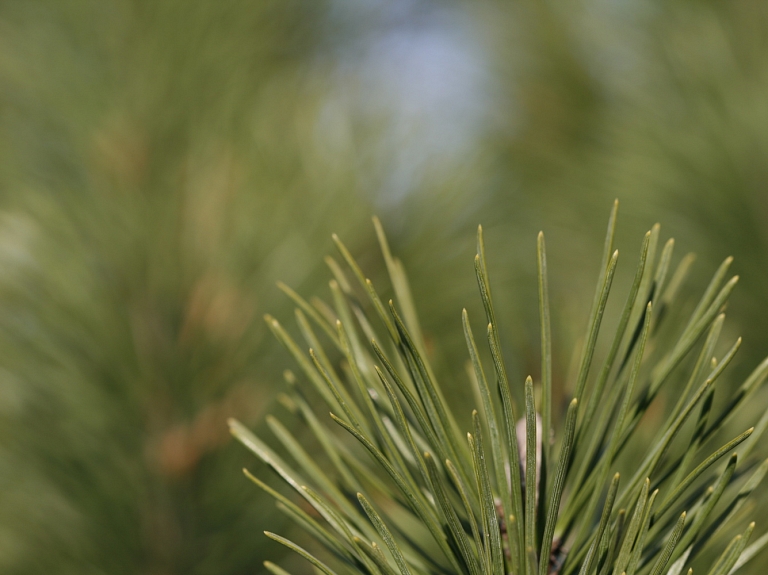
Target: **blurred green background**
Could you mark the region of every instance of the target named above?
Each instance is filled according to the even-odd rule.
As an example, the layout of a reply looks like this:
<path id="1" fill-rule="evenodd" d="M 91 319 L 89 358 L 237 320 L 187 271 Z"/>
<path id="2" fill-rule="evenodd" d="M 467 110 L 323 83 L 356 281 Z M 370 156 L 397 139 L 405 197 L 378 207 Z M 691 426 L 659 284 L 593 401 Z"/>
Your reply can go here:
<path id="1" fill-rule="evenodd" d="M 378 214 L 408 270 L 422 321 L 443 379 L 462 397 L 466 354 L 459 326 L 460 308 L 479 309 L 472 264 L 475 226 L 483 222 L 508 356 L 518 377 L 539 371 L 534 239 L 540 228 L 547 233 L 551 276 L 556 386 L 564 383 L 573 347 L 584 328 L 611 201 L 621 199 L 618 248 L 634 260 L 644 231 L 659 220 L 663 237 L 677 237 L 676 260 L 691 249 L 699 254 L 688 289 L 695 296 L 723 257 L 733 254 L 742 279 L 729 310 L 728 330 L 746 336 L 733 379 L 734 384 L 768 351 L 768 4 L 757 0 L 664 3 L 647 0 L 554 2 L 513 1 L 341 0 L 182 1 L 178 0 L 10 0 L 0 3 L 0 572 L 11 574 L 240 574 L 260 572 L 263 559 L 280 555 L 259 532 L 284 521 L 238 471 L 254 461 L 228 438 L 225 419 L 232 415 L 257 428 L 273 403 L 289 358 L 270 337 L 260 317 L 267 312 L 288 321 L 292 306 L 274 285 L 280 279 L 306 296 L 327 294 L 323 255 L 333 252 L 330 234 L 337 231 L 374 279 L 384 277 L 369 216 Z M 619 285 L 626 285 L 634 263 L 620 264 Z"/>

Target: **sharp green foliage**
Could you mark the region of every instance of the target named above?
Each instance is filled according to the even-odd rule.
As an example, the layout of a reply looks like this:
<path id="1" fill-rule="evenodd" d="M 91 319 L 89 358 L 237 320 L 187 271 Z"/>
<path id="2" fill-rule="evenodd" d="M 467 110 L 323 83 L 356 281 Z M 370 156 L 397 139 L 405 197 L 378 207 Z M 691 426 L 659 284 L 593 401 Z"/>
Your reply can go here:
<path id="1" fill-rule="evenodd" d="M 538 285 L 541 340 L 541 346 L 542 416 L 543 447 L 547 470 L 551 466 L 551 461 L 549 436 L 551 428 L 552 377 L 551 334 L 548 278 L 547 273 L 546 246 L 543 233 L 539 232 L 537 241 Z"/>
<path id="2" fill-rule="evenodd" d="M 329 567 L 304 549 L 293 542 L 285 538 L 265 530 L 265 535 L 271 539 L 272 539 L 294 551 L 306 559 L 326 575 L 336 575 L 336 573 Z"/>
<path id="3" fill-rule="evenodd" d="M 466 309 L 461 320 L 477 405 L 456 411 L 432 364 L 401 262 L 393 258 L 379 222 L 375 224 L 393 286 L 393 299 L 380 296 L 340 239 L 333 237 L 348 270 L 332 260 L 335 329 L 327 316 L 286 286 L 281 287 L 296 304 L 299 328 L 310 349 L 306 351 L 271 317 L 267 321 L 302 369 L 304 380 L 292 378 L 287 394 L 323 451 L 316 455 L 273 417 L 267 422 L 298 471 L 236 421 L 231 431 L 294 490 L 316 512 L 313 516 L 261 480 L 250 475 L 315 541 L 311 552 L 280 536 L 268 535 L 297 553 L 326 575 L 354 573 L 369 575 L 679 575 L 693 568 L 716 575 L 731 575 L 767 544 L 764 536 L 748 547 L 754 523 L 728 543 L 719 536 L 736 528 L 746 501 L 760 485 L 768 466 L 748 458 L 768 423 L 764 420 L 736 436 L 727 422 L 767 378 L 768 362 L 761 363 L 731 397 L 715 402 L 715 393 L 740 345 L 740 339 L 718 360 L 714 356 L 725 317 L 722 312 L 736 281 L 727 277 L 730 258 L 721 266 L 687 319 L 672 311 L 693 258 L 686 256 L 672 273 L 674 241 L 667 241 L 657 257 L 660 229 L 656 225 L 642 240 L 639 260 L 619 318 L 615 333 L 602 352 L 600 335 L 619 262 L 614 243 L 617 209 L 613 206 L 597 286 L 574 381 L 554 390 L 547 267 L 543 233 L 537 243 L 541 373 L 511 382 L 503 359 L 506 352 L 492 298 L 482 230 L 478 232 L 475 272 L 485 314 L 488 349 L 479 346 Z M 552 399 L 573 390 L 566 409 Z M 592 374 L 594 357 L 602 357 L 602 368 Z M 285 575 L 279 567 L 269 564 L 273 574 Z M 524 405 L 516 406 L 512 397 L 524 397 Z"/>
<path id="4" fill-rule="evenodd" d="M 597 563 L 598 556 L 600 553 L 600 544 L 607 528 L 612 512 L 620 477 L 617 472 L 611 482 L 598 526 L 593 541 L 586 554 L 586 557 L 579 571 L 579 575 L 587 575 L 593 571 Z M 570 566 L 576 563 L 571 561 Z"/>
<path id="5" fill-rule="evenodd" d="M 292 575 L 288 572 L 277 565 L 269 561 L 265 561 L 264 566 L 268 571 L 274 575 Z"/>

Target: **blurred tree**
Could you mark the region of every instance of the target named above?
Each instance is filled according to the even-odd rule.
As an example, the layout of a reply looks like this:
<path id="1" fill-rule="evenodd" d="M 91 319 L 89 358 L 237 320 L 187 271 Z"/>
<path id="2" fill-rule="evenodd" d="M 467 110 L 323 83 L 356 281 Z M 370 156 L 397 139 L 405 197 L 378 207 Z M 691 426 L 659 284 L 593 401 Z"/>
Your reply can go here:
<path id="1" fill-rule="evenodd" d="M 768 262 L 768 120 L 765 94 L 768 89 L 768 6 L 761 2 L 741 0 L 726 4 L 710 3 L 660 7 L 649 21 L 650 29 L 637 65 L 638 77 L 630 84 L 626 78 L 617 87 L 623 104 L 611 112 L 608 136 L 611 143 L 602 172 L 627 194 L 632 211 L 644 214 L 652 205 L 662 208 L 676 228 L 683 230 L 702 257 L 702 266 L 713 266 L 726 255 L 735 255 L 735 270 L 741 274 L 740 296 L 729 311 L 745 334 L 746 352 L 754 358 L 768 347 L 768 340 L 762 327 L 768 319 L 768 277 L 764 271 Z"/>
<path id="2" fill-rule="evenodd" d="M 253 573 L 261 568 L 262 551 L 251 535 L 277 521 L 271 502 L 261 505 L 238 473 L 242 452 L 230 444 L 225 419 L 237 413 L 254 423 L 259 420 L 285 361 L 273 361 L 274 347 L 259 316 L 284 304 L 273 283 L 279 278 L 297 287 L 313 280 L 317 262 L 329 250 L 331 230 L 354 237 L 356 227 L 367 226 L 370 206 L 354 192 L 352 164 L 338 159 L 330 162 L 316 128 L 326 89 L 318 49 L 326 5 L 291 1 L 243 2 L 116 1 L 12 2 L 0 6 L 0 129 L 2 214 L 0 218 L 0 429 L 0 569 L 5 573 L 89 573 L 96 574 Z"/>

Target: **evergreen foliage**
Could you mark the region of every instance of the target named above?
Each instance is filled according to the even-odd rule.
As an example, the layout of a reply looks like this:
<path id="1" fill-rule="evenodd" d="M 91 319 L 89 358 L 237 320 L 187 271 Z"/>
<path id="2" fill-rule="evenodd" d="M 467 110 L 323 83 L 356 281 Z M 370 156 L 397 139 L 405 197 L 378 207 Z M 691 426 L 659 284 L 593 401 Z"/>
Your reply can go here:
<path id="1" fill-rule="evenodd" d="M 472 396 L 481 415 L 486 395 L 478 385 L 457 388 L 465 352 L 462 331 L 447 329 L 453 303 L 466 301 L 474 280 L 453 266 L 470 264 L 460 237 L 467 221 L 484 221 L 493 249 L 494 308 L 504 320 L 499 338 L 518 422 L 526 399 L 520 373 L 536 372 L 540 309 L 534 305 L 536 258 L 517 248 L 543 224 L 553 247 L 548 260 L 567 279 L 548 286 L 556 321 L 542 343 L 551 358 L 531 389 L 542 427 L 557 431 L 555 444 L 542 443 L 544 458 L 556 465 L 573 383 L 580 377 L 576 360 L 570 377 L 568 357 L 582 317 L 578 304 L 590 269 L 591 227 L 600 205 L 620 192 L 626 218 L 620 234 L 636 233 L 657 213 L 702 251 L 689 283 L 728 253 L 739 253 L 740 297 L 728 306 L 729 325 L 712 325 L 726 340 L 733 329 L 746 336 L 739 355 L 757 364 L 756 350 L 765 349 L 766 287 L 766 83 L 768 3 L 752 0 L 664 5 L 650 3 L 398 2 L 107 0 L 29 0 L 0 4 L 0 458 L 0 573 L 94 574 L 254 573 L 264 556 L 277 557 L 278 543 L 242 535 L 264 527 L 284 533 L 282 518 L 233 473 L 249 455 L 227 445 L 225 417 L 235 416 L 260 433 L 268 424 L 262 418 L 281 359 L 264 325 L 254 319 L 266 308 L 282 318 L 286 310 L 274 297 L 273 278 L 281 277 L 299 291 L 317 283 L 314 265 L 329 246 L 328 232 L 335 228 L 362 255 L 356 224 L 374 195 L 401 257 L 420 272 L 412 285 L 423 323 L 409 325 L 451 405 L 460 429 L 473 429 L 469 411 L 455 404 Z M 406 182 L 392 157 L 403 154 L 402 141 L 386 132 L 396 117 L 370 118 L 360 69 L 372 61 L 355 59 L 393 34 L 418 41 L 406 49 L 432 48 L 431 35 L 467 17 L 477 24 L 472 34 L 485 48 L 476 63 L 491 76 L 487 105 L 492 126 L 476 126 L 488 138 L 464 157 Z M 704 370 L 690 351 L 670 375 L 631 438 L 616 457 L 620 494 L 663 416 L 672 412 L 684 369 Z M 653 320 L 635 394 L 666 347 L 672 349 L 687 321 L 687 289 L 670 274 Z M 588 474 L 591 434 L 574 438 L 574 468 L 562 488 L 566 499 L 574 490 L 574 473 Z M 718 379 L 710 410 L 725 409 L 742 367 L 734 366 Z M 479 363 L 491 384 L 496 376 L 493 356 L 478 336 L 480 315 L 471 309 Z M 728 491 L 745 490 L 752 465 L 741 448 Z M 742 431 L 734 417 L 706 440 L 719 447 Z M 725 543 L 692 549 L 693 566 L 715 562 Z M 609 324 L 595 343 L 595 365 L 601 365 L 615 327 Z M 700 440 L 681 468 L 696 469 L 710 450 Z M 697 423 L 691 416 L 668 449 L 677 454 Z M 688 485 L 684 471 L 667 476 L 694 496 L 706 476 Z M 741 418 L 758 420 L 762 401 L 742 402 Z M 407 386 L 408 372 L 390 343 L 383 345 Z M 355 306 L 371 316 L 366 294 L 351 283 Z M 589 400 L 602 376 L 593 365 L 585 389 Z M 536 517 L 537 542 L 549 537 L 545 517 Z M 305 444 L 307 431 L 292 427 L 297 417 L 282 423 Z M 341 352 L 332 345 L 326 356 L 338 369 Z M 609 394 L 619 368 L 614 366 L 602 387 Z M 503 413 L 497 413 L 497 436 L 504 448 Z M 619 322 L 609 299 L 604 323 Z M 377 195 L 395 188 L 400 204 Z M 428 536 L 412 542 L 432 553 Z M 726 510 L 727 491 L 711 514 Z M 345 482 L 340 492 L 359 505 Z M 711 340 L 712 356 L 727 352 Z M 627 325 L 639 325 L 639 305 Z M 457 504 L 450 481 L 445 497 Z M 604 412 L 591 406 L 593 422 Z M 365 268 L 380 283 L 367 258 Z"/>
<path id="2" fill-rule="evenodd" d="M 315 54 L 324 5 L 299 1 L 231 2 L 160 0 L 35 0 L 1 4 L 0 16 L 0 322 L 0 572 L 9 575 L 50 574 L 63 575 L 251 575 L 262 570 L 261 558 L 270 545 L 254 546 L 238 534 L 281 523 L 281 514 L 261 510 L 237 472 L 246 460 L 227 431 L 226 418 L 234 415 L 251 425 L 260 425 L 272 391 L 262 374 L 282 371 L 271 359 L 277 346 L 258 317 L 267 309 L 281 309 L 280 293 L 272 287 L 278 276 L 297 285 L 313 280 L 334 229 L 352 238 L 358 234 L 344 223 L 370 211 L 349 184 L 346 167 L 332 166 L 313 147 L 315 115 L 324 100 L 323 89 L 307 78 L 306 62 Z M 335 207 L 340 200 L 350 207 L 342 214 Z"/>
<path id="3" fill-rule="evenodd" d="M 688 317 L 680 313 L 679 289 L 689 269 L 689 257 L 672 268 L 673 240 L 661 246 L 658 225 L 643 237 L 635 275 L 605 354 L 597 352 L 604 315 L 619 257 L 613 246 L 618 202 L 610 219 L 588 324 L 567 389 L 572 398 L 566 406 L 554 405 L 552 371 L 547 259 L 543 233 L 537 239 L 541 364 L 538 380 L 508 381 L 500 323 L 494 309 L 482 231 L 478 230 L 475 270 L 485 315 L 481 350 L 466 309 L 461 316 L 469 359 L 468 376 L 478 401 L 456 413 L 435 377 L 402 264 L 392 256 L 379 223 L 375 222 L 395 297 L 386 304 L 344 245 L 335 237 L 344 267 L 331 258 L 333 305 L 313 299 L 311 304 L 288 288 L 304 343 L 298 343 L 274 317 L 265 320 L 302 369 L 284 373 L 288 389 L 282 401 L 312 429 L 318 452 L 300 443 L 275 417 L 268 423 L 291 463 L 237 421 L 230 421 L 232 433 L 280 476 L 304 500 L 300 505 L 246 470 L 247 477 L 278 500 L 278 507 L 313 537 L 310 549 L 269 531 L 267 536 L 298 553 L 326 575 L 356 572 L 370 574 L 557 575 L 655 575 L 699 572 L 714 575 L 733 573 L 768 543 L 768 535 L 750 541 L 755 525 L 744 518 L 750 496 L 768 471 L 768 462 L 751 458 L 768 423 L 768 414 L 734 437 L 720 437 L 725 425 L 754 394 L 768 375 L 768 359 L 756 367 L 742 385 L 724 400 L 714 397 L 720 378 L 742 344 L 739 337 L 720 358 L 714 356 L 725 317 L 722 312 L 739 277 L 727 277 L 731 258 L 725 259 Z M 274 575 L 285 575 L 285 570 L 267 561 Z"/>

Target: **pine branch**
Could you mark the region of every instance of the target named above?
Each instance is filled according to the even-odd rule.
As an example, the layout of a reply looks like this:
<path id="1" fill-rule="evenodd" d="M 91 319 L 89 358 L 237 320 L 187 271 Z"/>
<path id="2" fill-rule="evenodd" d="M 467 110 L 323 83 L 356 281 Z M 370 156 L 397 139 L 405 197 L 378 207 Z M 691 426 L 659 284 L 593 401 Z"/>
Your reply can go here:
<path id="1" fill-rule="evenodd" d="M 331 460 L 329 466 L 305 450 L 281 424 L 270 418 L 270 426 L 299 465 L 298 473 L 236 421 L 231 423 L 232 433 L 281 476 L 323 519 L 318 521 L 257 478 L 250 477 L 307 530 L 328 563 L 287 539 L 269 534 L 327 574 L 349 569 L 367 575 L 616 575 L 681 573 L 708 549 L 722 549 L 712 574 L 732 574 L 766 544 L 766 537 L 747 547 L 754 523 L 727 545 L 717 537 L 760 483 L 767 466 L 760 466 L 736 494 L 731 487 L 738 460 L 735 449 L 749 438 L 746 449 L 751 452 L 767 424 L 763 422 L 709 452 L 704 448 L 768 376 L 768 361 L 759 366 L 716 414 L 711 401 L 720 377 L 737 352 L 740 340 L 717 362 L 712 356 L 724 319 L 722 312 L 737 278 L 726 280 L 730 258 L 720 267 L 687 322 L 659 327 L 675 303 L 679 285 L 692 260 L 685 257 L 667 284 L 674 243 L 668 240 L 657 261 L 658 225 L 644 237 L 636 273 L 602 368 L 593 376 L 591 367 L 618 263 L 613 245 L 618 205 L 613 206 L 599 276 L 571 401 L 565 414 L 552 405 L 552 344 L 544 236 L 540 233 L 537 247 L 542 380 L 508 381 L 480 228 L 475 270 L 487 321 L 487 339 L 494 369 L 486 369 L 466 309 L 461 318 L 478 401 L 466 442 L 430 361 L 402 264 L 391 256 L 380 222 L 374 221 L 397 299 L 387 306 L 339 238 L 333 238 L 358 287 L 348 281 L 345 270 L 333 261 L 335 330 L 324 316 L 287 286 L 280 286 L 298 306 L 297 317 L 308 353 L 271 317 L 267 322 L 297 361 L 309 388 L 301 380 L 288 391 Z M 668 396 L 681 389 L 664 421 L 653 430 L 644 429 L 643 416 L 660 396 Z M 510 385 L 521 385 L 525 399 L 524 417 L 518 422 Z M 700 354 L 689 374 L 676 371 L 703 337 Z M 347 436 L 333 434 L 322 422 L 321 413 L 330 411 L 331 418 Z M 692 435 L 685 441 L 686 420 L 701 407 Z M 302 394 L 315 392 L 314 410 Z M 549 442 L 554 428 L 562 428 L 562 437 Z M 326 336 L 329 352 L 311 326 Z M 341 453 L 357 460 L 348 467 Z M 716 516 L 713 512 L 719 502 L 726 508 Z M 649 443 L 644 438 L 652 431 L 656 439 Z"/>

